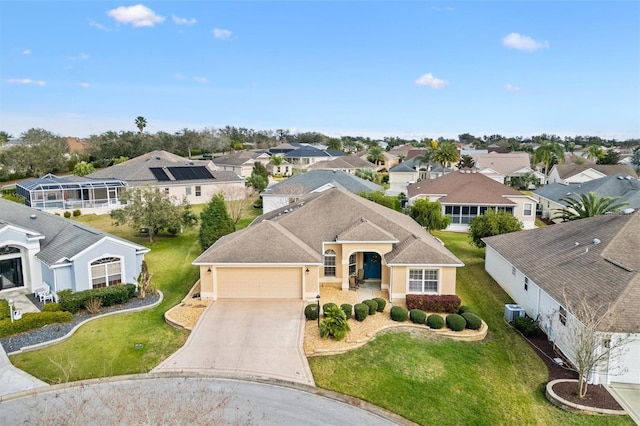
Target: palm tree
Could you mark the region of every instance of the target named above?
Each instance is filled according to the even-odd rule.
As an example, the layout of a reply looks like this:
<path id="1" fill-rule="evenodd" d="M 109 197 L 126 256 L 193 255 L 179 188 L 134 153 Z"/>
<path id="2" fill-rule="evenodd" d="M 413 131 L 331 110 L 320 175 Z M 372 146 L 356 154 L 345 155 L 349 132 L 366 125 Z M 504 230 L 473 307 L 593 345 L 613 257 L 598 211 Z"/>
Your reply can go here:
<path id="1" fill-rule="evenodd" d="M 603 157 L 604 155 L 602 148 L 602 147 L 596 144 L 592 144 L 588 146 L 587 157 L 587 159 L 593 160 L 593 159 L 597 160 Z"/>
<path id="2" fill-rule="evenodd" d="M 422 164 L 427 164 L 427 180 L 430 180 L 431 164 L 432 159 L 433 155 L 433 149 L 427 149 L 422 153 L 424 154 L 414 157 L 414 162 L 416 165 L 418 169 L 419 169 Z"/>
<path id="3" fill-rule="evenodd" d="M 385 158 L 384 153 L 384 151 L 380 146 L 376 145 L 372 145 L 368 151 L 367 160 L 374 164 L 379 165 L 384 162 Z"/>
<path id="4" fill-rule="evenodd" d="M 342 141 L 338 138 L 330 138 L 327 143 L 327 147 L 326 149 L 330 151 L 341 151 L 342 149 Z"/>
<path id="5" fill-rule="evenodd" d="M 470 169 L 475 167 L 475 161 L 472 156 L 468 155 L 463 155 L 460 159 L 458 163 L 458 168 L 460 169 L 464 168 L 468 168 Z"/>
<path id="6" fill-rule="evenodd" d="M 281 155 L 272 155 L 268 163 L 275 167 L 278 167 L 283 163 L 284 159 Z"/>
<path id="7" fill-rule="evenodd" d="M 356 169 L 355 174 L 356 177 L 376 183 L 378 183 L 379 179 L 379 178 L 378 174 L 374 171 L 375 170 L 362 168 L 363 169 Z"/>
<path id="8" fill-rule="evenodd" d="M 435 148 L 433 152 L 432 160 L 437 162 L 443 166 L 443 170 L 452 163 L 458 162 L 459 158 L 459 153 L 457 147 L 454 143 L 450 142 L 445 142 L 438 144 L 437 148 Z"/>
<path id="9" fill-rule="evenodd" d="M 629 203 L 625 202 L 619 202 L 619 197 L 602 197 L 593 192 L 586 194 L 580 194 L 564 197 L 559 200 L 567 205 L 556 215 L 551 219 L 561 219 L 564 221 L 570 221 L 590 217 L 598 216 L 618 211 Z"/>
<path id="10" fill-rule="evenodd" d="M 534 151 L 533 158 L 533 164 L 543 163 L 544 167 L 545 175 L 548 178 L 552 165 L 559 163 L 564 163 L 565 158 L 563 148 L 558 144 L 554 142 L 544 142 Z"/>
<path id="11" fill-rule="evenodd" d="M 146 127 L 147 123 L 146 119 L 142 116 L 138 116 L 135 120 L 135 124 L 138 129 L 140 134 L 142 134 L 145 127 Z"/>

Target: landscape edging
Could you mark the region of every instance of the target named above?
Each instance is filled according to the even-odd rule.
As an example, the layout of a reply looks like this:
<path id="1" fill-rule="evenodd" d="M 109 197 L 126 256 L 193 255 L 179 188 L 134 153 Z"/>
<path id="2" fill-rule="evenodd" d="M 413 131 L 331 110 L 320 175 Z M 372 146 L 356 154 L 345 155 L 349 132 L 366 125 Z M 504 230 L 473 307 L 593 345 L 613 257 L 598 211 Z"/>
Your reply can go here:
<path id="1" fill-rule="evenodd" d="M 577 384 L 578 380 L 574 379 L 556 379 L 547 383 L 545 395 L 552 405 L 567 411 L 595 415 L 627 415 L 626 411 L 622 410 L 615 410 L 592 407 L 577 404 L 566 400 L 557 395 L 552 389 L 555 384 L 562 382 L 573 382 Z"/>

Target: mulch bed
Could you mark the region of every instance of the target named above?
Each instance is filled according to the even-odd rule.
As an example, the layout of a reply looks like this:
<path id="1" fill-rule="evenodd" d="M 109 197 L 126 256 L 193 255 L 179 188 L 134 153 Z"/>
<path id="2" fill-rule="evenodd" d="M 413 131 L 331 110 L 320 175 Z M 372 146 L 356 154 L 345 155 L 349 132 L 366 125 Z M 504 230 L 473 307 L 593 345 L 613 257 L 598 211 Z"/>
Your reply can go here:
<path id="1" fill-rule="evenodd" d="M 562 382 L 554 385 L 553 390 L 559 397 L 573 403 L 589 407 L 614 410 L 622 410 L 619 404 L 603 385 L 588 385 L 587 395 L 581 399 L 577 397 L 578 386 L 577 382 Z M 546 336 L 542 335 L 537 337 L 527 338 L 528 342 L 535 350 L 547 367 L 548 371 L 548 381 L 559 379 L 578 379 L 578 374 L 574 371 L 557 364 L 553 359 L 561 357 L 554 349 L 553 344 L 549 342 Z"/>

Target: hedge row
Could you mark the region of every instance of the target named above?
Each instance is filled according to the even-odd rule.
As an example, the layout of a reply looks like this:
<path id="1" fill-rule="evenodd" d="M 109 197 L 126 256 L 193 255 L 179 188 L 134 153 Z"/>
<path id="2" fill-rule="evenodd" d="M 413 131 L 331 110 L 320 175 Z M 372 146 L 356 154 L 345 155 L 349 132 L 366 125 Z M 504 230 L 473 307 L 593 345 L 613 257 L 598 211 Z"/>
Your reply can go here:
<path id="1" fill-rule="evenodd" d="M 94 289 L 87 290 L 74 293 L 65 290 L 58 292 L 59 303 L 62 310 L 73 313 L 76 313 L 83 308 L 88 299 L 97 298 L 101 300 L 102 306 L 106 307 L 118 304 L 123 304 L 136 295 L 136 286 L 133 284 L 126 284 L 124 285 L 117 285 Z"/>
<path id="2" fill-rule="evenodd" d="M 10 318 L 10 310 L 9 305 L 7 300 L 0 300 L 0 320 L 2 320 L 6 318 Z"/>
<path id="3" fill-rule="evenodd" d="M 433 295 L 407 294 L 406 299 L 407 309 L 411 310 L 414 309 L 419 309 L 426 312 L 433 312 L 456 313 L 458 312 L 461 305 L 461 299 L 456 295 Z"/>
<path id="4" fill-rule="evenodd" d="M 60 311 L 56 312 L 23 313 L 21 319 L 11 322 L 11 318 L 6 318 L 0 321 L 0 337 L 3 337 L 39 328 L 49 324 L 69 322 L 73 319 L 72 313 Z"/>

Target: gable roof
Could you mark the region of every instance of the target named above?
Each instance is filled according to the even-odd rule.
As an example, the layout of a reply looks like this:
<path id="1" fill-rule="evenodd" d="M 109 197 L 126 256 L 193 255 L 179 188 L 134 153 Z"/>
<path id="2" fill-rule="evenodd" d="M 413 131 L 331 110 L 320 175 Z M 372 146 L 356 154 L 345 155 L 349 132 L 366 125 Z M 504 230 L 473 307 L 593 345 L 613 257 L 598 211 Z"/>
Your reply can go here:
<path id="1" fill-rule="evenodd" d="M 382 190 L 381 186 L 339 170 L 312 170 L 293 176 L 266 189 L 263 195 L 275 195 L 279 194 L 300 195 L 316 190 L 328 184 L 341 187 L 354 193 L 358 193 L 364 191 L 369 192 Z"/>
<path id="2" fill-rule="evenodd" d="M 393 261 L 397 264 L 434 264 L 456 266 L 462 266 L 462 262 L 458 259 L 410 217 L 365 199 L 342 189 L 334 188 L 318 194 L 312 194 L 293 207 L 289 206 L 260 216 L 246 229 L 226 236 L 219 240 L 196 259 L 195 264 L 217 263 L 218 261 L 244 263 L 302 263 L 311 261 L 321 264 L 324 244 L 339 241 L 378 241 L 391 242 L 403 241 L 409 238 L 420 240 L 420 249 L 411 256 L 405 254 L 411 247 L 397 249 L 385 256 L 387 262 Z M 281 250 L 277 246 L 284 240 L 288 245 L 286 250 Z M 267 225 L 274 234 L 266 235 Z M 403 257 L 410 258 L 411 262 L 404 262 Z M 307 258 L 308 254 L 312 254 L 312 259 Z M 276 249 L 278 254 L 270 254 Z M 247 256 L 247 250 L 252 254 Z"/>
<path id="3" fill-rule="evenodd" d="M 492 152 L 485 154 L 478 154 L 472 155 L 475 161 L 475 167 L 478 169 L 482 169 L 489 168 L 503 175 L 508 175 L 513 172 L 522 168 L 530 168 L 530 158 L 529 153 L 525 152 L 497 153 Z"/>
<path id="4" fill-rule="evenodd" d="M 248 150 L 236 152 L 225 156 L 218 157 L 213 160 L 214 164 L 234 165 L 237 166 L 242 165 L 256 159 L 266 153 L 260 153 Z"/>
<path id="5" fill-rule="evenodd" d="M 412 167 L 405 161 L 396 165 L 389 169 L 389 173 L 404 172 L 411 172 L 415 173 L 417 171 Z"/>
<path id="6" fill-rule="evenodd" d="M 41 251 L 35 256 L 48 266 L 65 263 L 79 253 L 107 237 L 135 247 L 137 251 L 147 252 L 148 249 L 131 242 L 77 222 L 41 211 L 10 201 L 0 199 L 0 229 L 6 226 L 14 225 L 44 236 L 40 244 Z"/>
<path id="7" fill-rule="evenodd" d="M 325 157 L 334 157 L 330 153 L 324 150 L 309 146 L 302 146 L 294 150 L 284 153 L 284 157 L 289 158 L 302 158 Z"/>
<path id="8" fill-rule="evenodd" d="M 365 168 L 376 169 L 376 166 L 372 163 L 355 155 L 346 155 L 326 160 L 321 161 L 313 164 L 309 166 L 309 169 L 352 169 Z"/>
<path id="9" fill-rule="evenodd" d="M 608 176 L 616 174 L 622 174 L 631 176 L 638 179 L 638 177 L 632 166 L 619 164 L 613 165 L 592 164 L 588 165 L 566 164 L 558 164 L 553 166 L 561 179 L 566 179 L 590 169 L 595 170 L 603 174 Z"/>
<path id="10" fill-rule="evenodd" d="M 608 176 L 578 184 L 565 184 L 558 182 L 552 183 L 537 189 L 532 193 L 541 197 L 562 205 L 568 205 L 564 202 L 559 199 L 570 196 L 592 192 L 596 193 L 599 197 L 620 197 L 620 201 L 629 203 L 628 207 L 636 209 L 640 208 L 640 180 L 620 174 Z"/>
<path id="11" fill-rule="evenodd" d="M 640 333 L 640 258 L 636 249 L 640 243 L 640 211 L 632 214 L 612 214 L 561 223 L 541 228 L 485 238 L 484 242 L 496 251 L 563 306 L 566 293 L 569 303 L 575 304 L 580 297 L 589 297 L 599 304 L 611 302 L 613 309 L 621 313 L 616 331 Z"/>
<path id="12" fill-rule="evenodd" d="M 410 199 L 420 195 L 443 195 L 438 201 L 442 204 L 458 204 L 467 203 L 489 205 L 514 205 L 514 203 L 505 197 L 514 196 L 523 197 L 524 195 L 518 191 L 512 188 L 502 184 L 478 172 L 467 170 L 460 170 L 429 180 L 424 180 L 408 185 L 407 190 Z"/>

